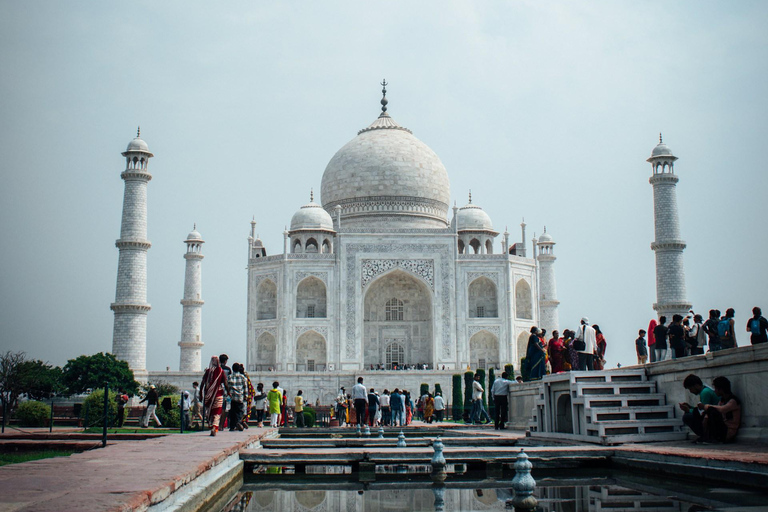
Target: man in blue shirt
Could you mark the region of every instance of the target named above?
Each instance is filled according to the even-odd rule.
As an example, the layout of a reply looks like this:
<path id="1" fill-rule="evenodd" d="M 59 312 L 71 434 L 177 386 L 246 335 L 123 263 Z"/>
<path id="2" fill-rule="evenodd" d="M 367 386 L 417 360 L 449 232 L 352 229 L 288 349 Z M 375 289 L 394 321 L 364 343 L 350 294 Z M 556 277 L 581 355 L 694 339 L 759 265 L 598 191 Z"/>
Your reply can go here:
<path id="1" fill-rule="evenodd" d="M 390 397 L 390 403 L 392 418 L 392 426 L 404 425 L 403 410 L 404 412 L 403 402 L 403 398 L 398 388 L 395 388 Z"/>

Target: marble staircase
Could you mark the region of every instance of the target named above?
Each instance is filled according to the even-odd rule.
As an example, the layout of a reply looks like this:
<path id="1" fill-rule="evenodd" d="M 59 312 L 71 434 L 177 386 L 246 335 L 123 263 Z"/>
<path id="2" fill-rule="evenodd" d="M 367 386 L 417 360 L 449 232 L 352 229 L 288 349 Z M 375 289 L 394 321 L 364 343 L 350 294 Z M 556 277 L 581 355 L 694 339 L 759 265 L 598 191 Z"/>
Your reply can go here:
<path id="1" fill-rule="evenodd" d="M 528 435 L 532 438 L 579 441 L 608 445 L 638 442 L 681 440 L 687 437 L 680 418 L 676 417 L 675 406 L 667 403 L 665 394 L 657 392 L 655 383 L 647 380 L 644 369 L 583 372 L 570 372 L 547 376 L 542 379 L 529 427 Z"/>

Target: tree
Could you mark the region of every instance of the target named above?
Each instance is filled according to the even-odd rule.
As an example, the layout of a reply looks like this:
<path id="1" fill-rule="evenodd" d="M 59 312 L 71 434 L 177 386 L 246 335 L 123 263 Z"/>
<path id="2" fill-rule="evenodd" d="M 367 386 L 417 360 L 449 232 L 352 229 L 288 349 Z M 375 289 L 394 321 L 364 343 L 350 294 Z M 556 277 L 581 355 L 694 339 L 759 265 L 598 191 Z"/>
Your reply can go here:
<path id="1" fill-rule="evenodd" d="M 472 404 L 472 398 L 473 386 L 474 374 L 470 369 L 464 373 L 464 382 L 465 386 L 464 395 L 464 411 L 463 418 L 466 424 L 469 422 L 469 417 L 471 412 Z"/>
<path id="2" fill-rule="evenodd" d="M 158 396 L 175 395 L 180 398 L 180 391 L 178 387 L 174 385 L 163 380 L 156 380 L 158 381 L 151 382 L 141 385 L 142 394 L 146 395 L 149 391 L 151 385 L 155 385 Z"/>
<path id="3" fill-rule="evenodd" d="M 103 388 L 105 381 L 111 389 L 123 389 L 130 395 L 137 394 L 140 385 L 135 381 L 133 372 L 125 361 L 117 360 L 113 354 L 99 352 L 91 356 L 80 356 L 75 359 L 70 359 L 64 367 L 63 372 L 63 382 L 71 393 L 82 393 L 89 389 Z"/>
<path id="4" fill-rule="evenodd" d="M 15 352 L 8 351 L 0 357 L 0 393 L 9 413 L 13 411 L 18 403 L 18 398 L 23 392 L 22 386 L 19 377 L 20 366 L 25 362 L 25 352 Z"/>
<path id="5" fill-rule="evenodd" d="M 489 415 L 493 418 L 495 418 L 495 404 L 492 391 L 492 387 L 495 380 L 495 370 L 493 367 L 489 369 L 488 376 L 489 376 L 488 383 L 488 409 Z"/>
<path id="6" fill-rule="evenodd" d="M 19 376 L 18 376 L 23 393 L 33 400 L 43 400 L 51 397 L 64 391 L 64 386 L 62 381 L 63 373 L 60 367 L 50 365 L 40 360 L 25 361 L 19 365 Z"/>
<path id="7" fill-rule="evenodd" d="M 452 377 L 452 417 L 456 422 L 461 418 L 463 410 L 463 403 L 461 381 L 461 374 L 454 374 Z"/>
<path id="8" fill-rule="evenodd" d="M 420 386 L 420 390 L 419 399 L 422 395 L 423 396 L 429 392 L 429 385 L 426 383 L 421 383 Z"/>
<path id="9" fill-rule="evenodd" d="M 508 376 L 507 378 L 510 380 L 514 381 L 515 379 L 514 366 L 511 364 L 506 364 L 504 367 L 504 371 L 506 372 Z"/>

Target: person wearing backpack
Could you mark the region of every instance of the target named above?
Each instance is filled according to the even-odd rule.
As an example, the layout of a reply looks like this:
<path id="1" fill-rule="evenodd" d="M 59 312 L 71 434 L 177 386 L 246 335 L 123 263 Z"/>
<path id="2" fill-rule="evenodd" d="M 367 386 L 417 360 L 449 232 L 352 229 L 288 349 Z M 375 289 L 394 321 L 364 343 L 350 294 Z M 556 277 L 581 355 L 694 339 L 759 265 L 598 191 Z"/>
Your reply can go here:
<path id="1" fill-rule="evenodd" d="M 704 354 L 704 348 L 707 344 L 707 336 L 703 326 L 703 317 L 699 314 L 695 314 L 693 318 L 694 323 L 689 332 L 690 355 L 700 355 Z"/>
<path id="2" fill-rule="evenodd" d="M 719 322 L 720 313 L 719 310 L 713 309 L 709 311 L 709 318 L 703 325 L 703 329 L 709 340 L 709 352 L 721 350 L 720 340 L 719 339 L 717 326 Z"/>
<path id="3" fill-rule="evenodd" d="M 725 316 L 721 318 L 717 325 L 718 335 L 720 342 L 721 348 L 724 349 L 734 348 L 738 346 L 737 343 L 734 329 L 735 325 L 734 321 L 735 311 L 733 308 L 728 308 L 726 312 Z"/>
<path id="4" fill-rule="evenodd" d="M 767 333 L 768 329 L 768 321 L 762 315 L 761 308 L 755 306 L 752 311 L 754 316 L 747 322 L 747 331 L 751 333 L 750 336 L 751 344 L 754 345 L 768 342 L 768 337 Z"/>

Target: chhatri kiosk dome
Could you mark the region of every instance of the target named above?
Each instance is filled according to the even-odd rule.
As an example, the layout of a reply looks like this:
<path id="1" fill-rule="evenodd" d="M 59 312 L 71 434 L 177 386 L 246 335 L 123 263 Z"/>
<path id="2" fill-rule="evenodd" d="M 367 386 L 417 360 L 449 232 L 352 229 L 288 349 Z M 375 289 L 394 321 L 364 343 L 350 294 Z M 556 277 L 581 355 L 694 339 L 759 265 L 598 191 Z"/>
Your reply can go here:
<path id="1" fill-rule="evenodd" d="M 447 218 L 450 200 L 450 184 L 447 172 L 438 156 L 408 129 L 401 126 L 387 114 L 387 100 L 384 96 L 381 115 L 369 126 L 359 131 L 356 137 L 342 147 L 329 161 L 322 178 L 322 205 L 330 214 L 340 205 L 342 226 L 367 228 L 385 223 L 391 227 L 428 228 L 446 228 L 449 224 Z"/>
<path id="2" fill-rule="evenodd" d="M 356 374 L 374 369 L 365 382 L 375 387 L 409 386 L 416 389 L 425 377 L 420 372 L 400 371 L 412 367 L 434 370 L 432 378 L 448 389 L 453 372 L 466 368 L 501 368 L 509 362 L 519 369 L 532 325 L 539 325 L 539 287 L 534 253 L 526 257 L 524 240 L 516 242 L 516 250 L 510 247 L 509 234 L 494 231 L 489 215 L 471 200 L 462 208 L 455 207 L 449 220 L 450 184 L 447 171 L 436 153 L 388 115 L 385 89 L 380 116 L 337 151 L 326 166 L 321 183 L 321 205 L 312 198 L 293 215 L 280 254 L 267 255 L 267 249 L 256 236 L 253 221 L 249 241 L 247 345 L 247 367 L 253 380 L 314 389 L 324 401 L 336 395 L 339 385 L 352 385 Z M 550 331 L 558 325 L 540 325 Z"/>

